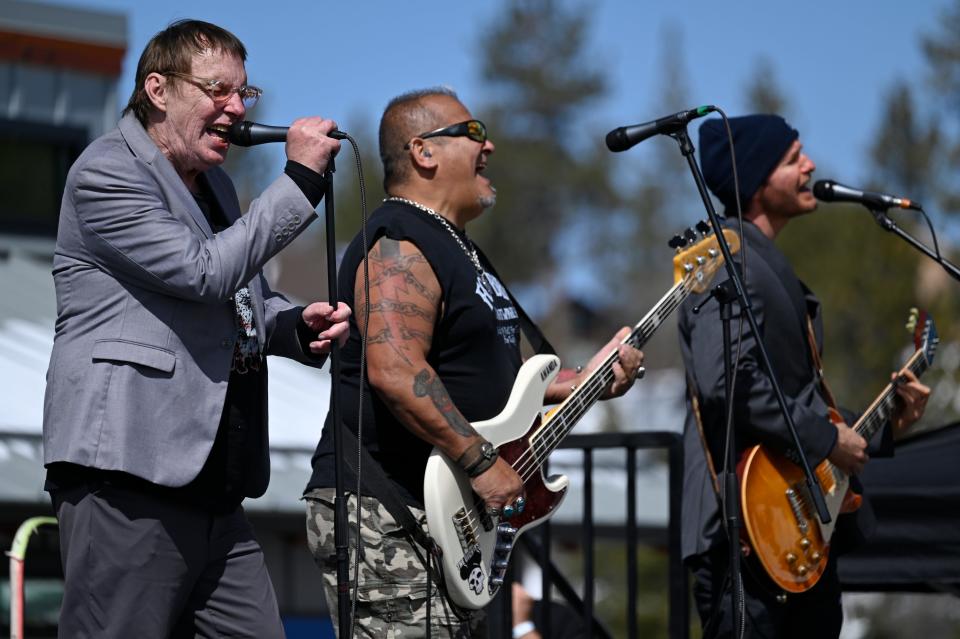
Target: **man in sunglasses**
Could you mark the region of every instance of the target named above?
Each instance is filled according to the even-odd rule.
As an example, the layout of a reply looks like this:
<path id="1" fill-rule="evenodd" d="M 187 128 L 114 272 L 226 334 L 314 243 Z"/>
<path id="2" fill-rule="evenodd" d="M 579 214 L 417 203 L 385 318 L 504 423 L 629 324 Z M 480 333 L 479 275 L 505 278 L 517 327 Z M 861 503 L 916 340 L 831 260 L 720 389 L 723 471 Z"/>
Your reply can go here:
<path id="1" fill-rule="evenodd" d="M 295 121 L 288 132 L 286 169 L 242 215 L 234 186 L 221 168 L 230 146 L 226 131 L 254 105 L 262 92 L 246 82 L 244 45 L 231 33 L 206 22 L 184 20 L 172 24 L 151 39 L 139 60 L 133 94 L 118 127 L 92 143 L 72 167 L 65 186 L 53 267 L 58 313 L 44 409 L 44 447 L 48 489 L 59 519 L 65 587 L 59 627 L 60 637 L 283 637 L 277 604 L 260 549 L 240 504 L 244 497 L 263 495 L 269 480 L 265 354 L 284 355 L 316 367 L 322 363 L 333 339 L 346 339 L 348 308 L 319 303 L 298 307 L 270 289 L 260 270 L 313 220 L 324 189 L 323 172 L 340 143 L 327 136 L 336 123 L 315 116 Z"/>
<path id="2" fill-rule="evenodd" d="M 484 173 L 495 147 L 484 128 L 450 90 L 432 89 L 404 94 L 389 103 L 380 122 L 380 148 L 387 199 L 370 217 L 367 246 L 359 234 L 347 248 L 340 270 L 340 300 L 357 310 L 343 354 L 341 406 L 349 436 L 369 453 L 361 469 L 360 527 L 364 546 L 357 587 L 357 621 L 360 636 L 424 637 L 429 626 L 433 637 L 463 637 L 480 632 L 482 613 L 459 609 L 449 603 L 421 560 L 427 554 L 386 509 L 383 490 L 369 488 L 375 463 L 393 491 L 424 529 L 424 468 L 433 446 L 459 465 L 490 515 L 506 522 L 525 507 L 524 485 L 516 472 L 470 423 L 495 417 L 505 406 L 522 361 L 520 347 L 521 328 L 532 343 L 545 341 L 507 291 L 492 266 L 467 237 L 465 226 L 495 204 L 497 193 Z M 333 426 L 328 419 L 314 458 L 314 472 L 306 490 L 308 544 L 323 572 L 324 588 L 330 610 L 337 610 L 334 530 L 334 475 Z M 642 353 L 620 342 L 629 330 L 624 328 L 582 370 L 562 372 L 547 393 L 546 402 L 562 402 L 611 351 L 619 348 L 620 363 L 614 364 L 615 377 L 604 390 L 604 398 L 623 394 L 642 371 Z M 348 511 L 353 519 L 357 510 L 357 478 L 347 462 Z M 479 583 L 476 572 L 466 565 L 461 578 Z M 361 367 L 364 334 L 366 338 L 366 375 Z M 362 258 L 368 254 L 369 296 Z"/>

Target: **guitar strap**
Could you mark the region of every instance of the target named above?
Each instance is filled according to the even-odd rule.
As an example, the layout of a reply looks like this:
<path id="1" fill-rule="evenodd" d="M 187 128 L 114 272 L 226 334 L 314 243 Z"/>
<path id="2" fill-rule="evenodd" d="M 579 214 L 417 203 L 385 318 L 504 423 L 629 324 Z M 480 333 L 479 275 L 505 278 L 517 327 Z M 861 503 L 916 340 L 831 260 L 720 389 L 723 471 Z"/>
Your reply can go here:
<path id="1" fill-rule="evenodd" d="M 361 489 L 366 493 L 376 497 L 394 518 L 411 536 L 418 544 L 432 554 L 439 548 L 431 537 L 426 534 L 409 509 L 393 483 L 387 476 L 382 467 L 372 456 L 365 447 L 359 447 L 363 472 L 361 476 Z M 343 459 L 354 474 L 357 475 L 356 455 L 359 444 L 355 433 L 343 426 L 340 433 L 344 436 L 346 453 Z"/>
<path id="2" fill-rule="evenodd" d="M 815 371 L 822 394 L 829 407 L 840 414 L 835 398 L 825 379 L 825 375 L 822 363 L 817 346 L 812 320 L 808 313 L 806 316 L 808 342 L 810 349 Z"/>
<path id="3" fill-rule="evenodd" d="M 393 483 L 386 475 L 381 465 L 376 461 L 365 447 L 359 445 L 356 435 L 342 424 L 340 432 L 344 438 L 345 450 L 344 461 L 353 473 L 361 476 L 361 488 L 363 492 L 376 497 L 396 521 L 427 553 L 426 558 L 421 556 L 420 560 L 427 572 L 427 603 L 426 636 L 431 637 L 431 605 L 432 583 L 436 581 L 440 591 L 448 600 L 455 615 L 460 618 L 459 610 L 447 596 L 443 571 L 438 562 L 443 550 L 423 529 L 410 510 Z M 364 473 L 360 475 L 356 467 L 356 454 L 359 447 Z M 362 543 L 358 540 L 357 551 L 362 554 Z"/>
<path id="4" fill-rule="evenodd" d="M 537 354 L 543 354 L 556 355 L 556 351 L 537 326 L 532 321 L 522 307 L 517 301 L 509 290 L 504 287 L 518 314 L 521 330 Z"/>
<path id="5" fill-rule="evenodd" d="M 697 428 L 702 448 L 706 459 L 707 465 L 715 495 L 720 499 L 720 486 L 718 476 L 710 450 L 706 440 L 700 409 L 699 394 L 694 380 L 691 375 L 687 372 L 687 388 L 689 396 L 691 408 Z"/>

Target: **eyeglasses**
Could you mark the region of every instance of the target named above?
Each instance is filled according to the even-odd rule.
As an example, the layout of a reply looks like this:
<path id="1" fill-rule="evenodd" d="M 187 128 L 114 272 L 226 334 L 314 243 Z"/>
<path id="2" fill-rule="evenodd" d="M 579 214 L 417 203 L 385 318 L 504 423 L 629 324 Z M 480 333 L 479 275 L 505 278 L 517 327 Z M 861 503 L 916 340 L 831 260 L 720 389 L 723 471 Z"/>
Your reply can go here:
<path id="1" fill-rule="evenodd" d="M 228 102 L 234 93 L 239 95 L 245 108 L 249 109 L 255 106 L 263 92 L 260 88 L 248 85 L 242 85 L 238 87 L 230 87 L 220 80 L 201 78 L 187 74 L 176 72 L 168 72 L 161 75 L 175 76 L 183 79 L 203 90 L 219 107 Z"/>
<path id="2" fill-rule="evenodd" d="M 465 136 L 473 140 L 482 144 L 487 140 L 487 133 L 485 125 L 480 120 L 469 120 L 455 124 L 418 135 L 415 138 L 427 139 L 433 137 L 454 137 Z M 404 147 L 404 149 L 409 149 L 410 141 Z"/>

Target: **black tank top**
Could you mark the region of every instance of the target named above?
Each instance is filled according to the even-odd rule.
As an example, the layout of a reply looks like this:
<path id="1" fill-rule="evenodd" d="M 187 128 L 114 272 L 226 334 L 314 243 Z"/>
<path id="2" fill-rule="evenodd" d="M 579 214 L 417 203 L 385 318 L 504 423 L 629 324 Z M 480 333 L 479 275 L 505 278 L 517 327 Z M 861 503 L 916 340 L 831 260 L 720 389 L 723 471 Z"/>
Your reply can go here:
<path id="1" fill-rule="evenodd" d="M 406 204 L 388 201 L 373 213 L 368 223 L 368 249 L 381 237 L 409 241 L 416 245 L 430 264 L 441 286 L 444 311 L 435 324 L 432 344 L 427 359 L 445 386 L 454 404 L 469 421 L 474 422 L 495 417 L 505 405 L 522 362 L 520 351 L 520 323 L 513 303 L 489 262 L 480 256 L 485 272 L 481 277 L 470 259 L 443 224 L 428 214 Z M 412 505 L 421 505 L 423 500 L 423 474 L 431 446 L 407 431 L 364 380 L 363 444 L 397 486 L 402 496 Z M 350 336 L 341 353 L 341 410 L 344 422 L 353 432 L 357 432 L 360 364 L 360 337 L 355 315 L 350 318 Z M 306 489 L 334 486 L 333 438 L 329 415 L 313 459 L 313 473 Z M 350 244 L 343 258 L 338 277 L 339 298 L 355 310 L 354 281 L 365 251 L 359 234 Z M 345 466 L 345 488 L 356 491 L 356 476 Z"/>

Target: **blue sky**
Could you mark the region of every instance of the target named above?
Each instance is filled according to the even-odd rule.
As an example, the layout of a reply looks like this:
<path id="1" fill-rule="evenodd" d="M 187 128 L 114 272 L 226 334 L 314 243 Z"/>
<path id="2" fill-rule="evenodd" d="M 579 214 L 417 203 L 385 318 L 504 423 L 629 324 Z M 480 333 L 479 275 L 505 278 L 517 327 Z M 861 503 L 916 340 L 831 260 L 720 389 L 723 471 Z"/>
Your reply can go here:
<path id="1" fill-rule="evenodd" d="M 919 43 L 921 35 L 933 31 L 949 0 L 878 1 L 874 0 L 810 0 L 802 3 L 779 0 L 737 0 L 733 2 L 595 0 L 590 52 L 611 74 L 611 91 L 584 123 L 584 144 L 603 145 L 603 134 L 610 128 L 664 116 L 662 58 L 664 39 L 680 33 L 689 104 L 671 105 L 667 112 L 706 103 L 721 105 L 731 116 L 744 112 L 743 90 L 761 57 L 769 61 L 791 106 L 789 118 L 819 166 L 816 176 L 857 185 L 869 177 L 866 165 L 870 136 L 879 121 L 884 98 L 895 80 L 904 79 L 919 87 L 927 80 Z M 239 35 L 250 52 L 247 68 L 250 81 L 265 89 L 267 98 L 248 117 L 265 123 L 286 125 L 300 115 L 317 114 L 334 118 L 363 145 L 374 146 L 373 132 L 379 112 L 391 97 L 406 90 L 445 83 L 456 89 L 469 107 L 478 108 L 488 92 L 480 77 L 481 30 L 506 4 L 505 0 L 471 3 L 369 0 L 256 3 L 219 1 L 57 0 L 63 3 L 125 12 L 129 21 L 129 48 L 120 90 L 124 100 L 129 93 L 136 59 L 149 37 L 175 18 L 194 17 L 215 22 Z M 637 161 L 654 160 L 650 146 L 673 141 L 650 141 L 633 151 Z"/>

